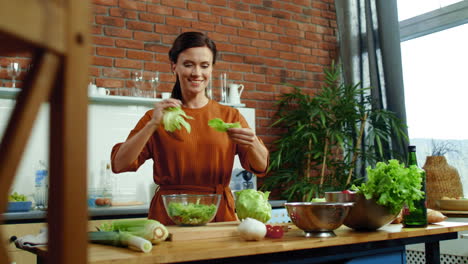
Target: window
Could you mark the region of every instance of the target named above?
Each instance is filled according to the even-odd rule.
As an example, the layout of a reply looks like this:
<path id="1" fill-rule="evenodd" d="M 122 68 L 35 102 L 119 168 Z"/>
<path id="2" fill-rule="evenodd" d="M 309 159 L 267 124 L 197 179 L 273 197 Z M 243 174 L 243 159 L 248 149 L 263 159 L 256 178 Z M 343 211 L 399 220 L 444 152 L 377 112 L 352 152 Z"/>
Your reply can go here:
<path id="1" fill-rule="evenodd" d="M 468 111 L 468 47 L 468 14 L 468 0 L 462 1 L 424 0 L 414 1 L 398 0 L 398 9 L 400 20 L 400 25 L 402 40 L 401 45 L 406 111 L 410 143 L 417 145 L 419 165 L 423 166 L 427 155 L 431 155 L 434 142 L 447 142 L 453 145 L 459 152 L 451 152 L 445 155 L 450 165 L 454 166 L 459 172 L 464 188 L 464 192 L 468 197 L 468 122 L 466 118 Z M 461 9 L 462 13 L 452 12 Z M 430 13 L 421 14 L 420 10 Z"/>

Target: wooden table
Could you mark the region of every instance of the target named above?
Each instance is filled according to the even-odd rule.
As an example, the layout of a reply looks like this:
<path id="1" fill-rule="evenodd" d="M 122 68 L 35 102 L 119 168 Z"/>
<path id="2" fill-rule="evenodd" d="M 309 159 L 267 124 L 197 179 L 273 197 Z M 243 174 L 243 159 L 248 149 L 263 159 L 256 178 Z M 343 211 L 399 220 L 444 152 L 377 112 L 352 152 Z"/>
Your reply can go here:
<path id="1" fill-rule="evenodd" d="M 325 261 L 346 260 L 369 256 L 374 256 L 373 263 L 379 263 L 377 258 L 386 254 L 401 253 L 404 259 L 405 245 L 420 243 L 426 243 L 426 263 L 439 263 L 439 241 L 458 238 L 458 231 L 468 231 L 468 223 L 452 222 L 446 221 L 423 228 L 402 228 L 401 224 L 389 225 L 374 232 L 358 232 L 343 226 L 335 231 L 337 237 L 327 238 L 305 238 L 301 231 L 294 226 L 280 239 L 272 239 L 268 238 L 261 241 L 243 241 L 237 234 L 235 229 L 237 224 L 233 222 L 210 224 L 203 227 L 182 227 L 184 233 L 180 233 L 181 227 L 169 227 L 170 231 L 175 233 L 175 241 L 168 241 L 154 246 L 152 251 L 146 254 L 125 249 L 102 245 L 89 244 L 88 251 L 88 263 L 100 264 L 174 263 L 196 261 L 203 263 L 280 263 L 293 260 L 297 263 L 321 263 Z M 40 259 L 45 256 L 45 249 L 41 249 L 35 252 Z M 348 263 L 365 263 L 353 261 Z"/>

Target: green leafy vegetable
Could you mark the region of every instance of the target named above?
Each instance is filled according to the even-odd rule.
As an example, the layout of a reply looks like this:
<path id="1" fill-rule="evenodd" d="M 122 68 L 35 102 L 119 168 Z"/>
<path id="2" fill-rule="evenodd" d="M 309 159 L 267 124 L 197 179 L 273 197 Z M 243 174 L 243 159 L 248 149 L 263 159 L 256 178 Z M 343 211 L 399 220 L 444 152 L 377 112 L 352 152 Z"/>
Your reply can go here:
<path id="1" fill-rule="evenodd" d="M 271 218 L 272 209 L 271 205 L 268 201 L 268 197 L 270 193 L 268 191 L 264 193 L 253 189 L 247 189 L 235 192 L 236 198 L 235 206 L 237 215 L 239 218 L 241 220 L 249 217 L 265 223 Z"/>
<path id="2" fill-rule="evenodd" d="M 368 167 L 367 170 L 368 181 L 357 187 L 353 185 L 352 189 L 364 195 L 368 199 L 374 198 L 378 204 L 388 207 L 394 213 L 399 212 L 405 203 L 411 212 L 414 208 L 414 202 L 423 198 L 424 192 L 421 191 L 422 183 L 421 170 L 417 167 L 413 165 L 408 168 L 405 168 L 404 164 L 400 164 L 397 160 L 389 160 L 388 164 L 382 162 L 378 162 L 375 168 Z"/>
<path id="3" fill-rule="evenodd" d="M 208 125 L 216 130 L 220 132 L 225 132 L 230 128 L 240 128 L 242 127 L 239 122 L 233 123 L 225 123 L 222 119 L 218 118 L 214 118 L 214 119 L 209 120 Z"/>
<path id="4" fill-rule="evenodd" d="M 26 196 L 22 194 L 17 194 L 19 193 L 15 192 L 14 193 L 9 195 L 8 197 L 8 201 L 11 202 L 23 202 L 28 201 L 28 200 Z"/>
<path id="5" fill-rule="evenodd" d="M 163 119 L 164 127 L 166 131 L 173 132 L 177 129 L 179 130 L 181 129 L 181 125 L 185 127 L 188 133 L 192 132 L 191 131 L 191 127 L 190 124 L 184 119 L 193 119 L 193 117 L 186 115 L 186 113 L 179 107 L 170 107 L 165 109 Z"/>
<path id="6" fill-rule="evenodd" d="M 171 218 L 178 224 L 187 225 L 201 225 L 211 221 L 217 211 L 217 206 L 213 204 L 209 205 L 190 203 L 183 203 L 171 202 L 168 206 L 168 213 Z"/>

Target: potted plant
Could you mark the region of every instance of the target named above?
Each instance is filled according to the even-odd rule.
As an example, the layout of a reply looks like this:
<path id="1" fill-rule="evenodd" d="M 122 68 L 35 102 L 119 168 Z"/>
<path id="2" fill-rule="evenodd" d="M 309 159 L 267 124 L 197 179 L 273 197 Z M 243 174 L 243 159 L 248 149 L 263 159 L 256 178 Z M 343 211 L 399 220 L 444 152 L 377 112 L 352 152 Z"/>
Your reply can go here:
<path id="1" fill-rule="evenodd" d="M 314 96 L 304 93 L 300 88 L 290 85 L 292 92 L 282 94 L 278 103 L 278 109 L 275 116 L 276 121 L 271 125 L 284 128 L 284 132 L 279 139 L 274 142 L 274 147 L 270 157 L 269 176 L 264 179 L 262 190 L 282 189 L 281 197 L 291 201 L 309 201 L 313 198 L 321 195 L 324 191 L 349 187 L 353 179 L 354 171 L 359 161 L 363 160 L 367 163 L 360 166 L 372 165 L 379 161 L 388 159 L 388 154 L 384 150 L 384 146 L 392 136 L 400 139 L 405 138 L 404 125 L 394 113 L 374 107 L 372 98 L 368 95 L 369 88 L 361 88 L 360 84 L 345 84 L 340 81 L 341 72 L 333 63 L 330 68 L 324 70 L 325 81 L 321 90 Z"/>

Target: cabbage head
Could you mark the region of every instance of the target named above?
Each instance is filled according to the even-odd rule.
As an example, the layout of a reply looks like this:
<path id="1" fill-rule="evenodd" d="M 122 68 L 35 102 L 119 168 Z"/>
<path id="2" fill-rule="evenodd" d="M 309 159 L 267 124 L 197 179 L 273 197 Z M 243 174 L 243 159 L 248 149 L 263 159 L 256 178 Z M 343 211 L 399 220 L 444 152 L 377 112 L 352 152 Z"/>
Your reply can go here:
<path id="1" fill-rule="evenodd" d="M 181 129 L 181 125 L 185 127 L 188 133 L 192 132 L 191 131 L 191 127 L 190 124 L 184 119 L 193 119 L 193 117 L 186 115 L 186 113 L 179 107 L 169 107 L 164 110 L 163 122 L 165 130 L 170 132 L 174 132 L 177 128 L 179 130 Z"/>
<path id="2" fill-rule="evenodd" d="M 268 191 L 264 193 L 253 189 L 248 189 L 244 190 L 235 192 L 236 198 L 235 206 L 237 215 L 240 220 L 247 218 L 253 218 L 264 223 L 270 220 L 272 212 L 272 206 L 268 201 L 268 197 L 270 193 Z"/>

